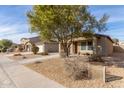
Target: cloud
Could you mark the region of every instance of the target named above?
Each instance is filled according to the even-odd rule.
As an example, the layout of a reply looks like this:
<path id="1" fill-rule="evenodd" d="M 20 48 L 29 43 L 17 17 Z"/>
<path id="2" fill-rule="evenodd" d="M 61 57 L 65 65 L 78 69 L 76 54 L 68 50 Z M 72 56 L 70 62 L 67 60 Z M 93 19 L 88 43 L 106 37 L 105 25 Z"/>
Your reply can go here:
<path id="1" fill-rule="evenodd" d="M 13 34 L 10 36 L 2 37 L 2 39 L 9 39 L 13 41 L 15 43 L 20 43 L 20 39 L 25 37 L 28 38 L 38 36 L 36 33 L 31 33 L 33 34 L 27 33 L 22 33 L 20 34 Z"/>
<path id="2" fill-rule="evenodd" d="M 0 6 L 0 20 L 1 18 L 0 23 L 0 39 L 9 39 L 13 41 L 14 42 L 19 43 L 20 39 L 23 37 L 30 37 L 37 36 L 37 34 L 35 33 L 30 34 L 28 30 L 29 30 L 29 29 L 26 18 L 26 14 L 25 16 L 27 10 L 31 8 L 27 6 Z"/>
<path id="3" fill-rule="evenodd" d="M 101 5 L 97 6 L 90 6 L 89 11 L 92 11 L 90 12 L 98 18 L 102 17 L 103 14 L 106 14 L 110 16 L 109 21 L 108 19 L 108 23 L 109 23 L 113 22 L 111 23 L 116 22 L 124 21 L 124 12 L 121 12 L 124 10 L 124 6 L 119 6 L 109 5 L 105 6 L 104 4 L 104 6 Z"/>
<path id="4" fill-rule="evenodd" d="M 28 32 L 28 26 L 29 25 L 25 24 L 15 23 L 17 24 L 8 25 L 2 26 L 4 25 L 0 25 L 0 38 L 2 39 L 6 39 L 4 38 L 13 40 L 13 42 L 19 43 L 19 40 L 23 37 L 28 37 L 37 36 L 37 34 L 36 33 L 32 33 L 32 34 Z"/>

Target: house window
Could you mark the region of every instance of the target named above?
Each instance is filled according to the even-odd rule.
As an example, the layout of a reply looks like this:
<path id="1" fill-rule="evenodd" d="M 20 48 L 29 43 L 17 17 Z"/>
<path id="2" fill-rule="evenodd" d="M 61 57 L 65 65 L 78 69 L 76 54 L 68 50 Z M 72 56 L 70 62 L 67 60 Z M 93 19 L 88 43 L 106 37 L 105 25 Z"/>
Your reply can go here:
<path id="1" fill-rule="evenodd" d="M 81 42 L 81 50 L 86 50 L 86 42 Z"/>
<path id="2" fill-rule="evenodd" d="M 88 49 L 87 47 L 88 50 L 93 50 L 92 41 L 88 41 L 87 44 Z"/>
<path id="3" fill-rule="evenodd" d="M 81 42 L 81 50 L 93 50 L 93 46 L 92 41 L 86 41 L 88 42 L 84 41 L 86 42 Z"/>

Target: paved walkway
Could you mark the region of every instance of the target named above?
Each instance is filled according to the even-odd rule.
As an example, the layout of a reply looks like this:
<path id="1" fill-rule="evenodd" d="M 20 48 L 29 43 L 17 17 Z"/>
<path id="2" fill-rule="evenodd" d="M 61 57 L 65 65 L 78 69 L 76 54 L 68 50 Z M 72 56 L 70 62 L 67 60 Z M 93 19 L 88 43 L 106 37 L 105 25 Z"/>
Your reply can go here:
<path id="1" fill-rule="evenodd" d="M 54 81 L 49 79 L 46 77 L 45 77 L 42 75 L 26 67 L 18 63 L 13 61 L 13 60 L 8 59 L 7 57 L 3 56 L 0 55 L 0 60 L 1 58 L 0 63 L 0 87 L 12 87 L 27 88 L 60 88 L 64 87 L 60 84 Z"/>

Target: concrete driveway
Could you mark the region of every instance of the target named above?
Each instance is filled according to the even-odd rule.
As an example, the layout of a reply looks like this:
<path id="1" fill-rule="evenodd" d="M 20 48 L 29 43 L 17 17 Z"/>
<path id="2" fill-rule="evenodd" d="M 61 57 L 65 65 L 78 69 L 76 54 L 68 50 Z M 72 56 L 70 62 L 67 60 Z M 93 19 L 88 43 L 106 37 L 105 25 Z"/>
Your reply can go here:
<path id="1" fill-rule="evenodd" d="M 33 63 L 37 61 L 42 61 L 43 60 L 55 58 L 60 57 L 59 54 L 60 53 L 49 53 L 49 55 L 42 56 L 34 58 L 26 59 L 21 60 L 19 61 L 15 61 L 21 64 L 26 64 Z M 2 54 L 7 57 L 12 56 L 13 56 L 14 53 L 8 54 L 4 54 L 6 53 Z M 31 54 L 33 53 L 31 52 L 21 52 L 22 55 Z M 13 61 L 14 61 L 14 60 L 13 59 Z"/>

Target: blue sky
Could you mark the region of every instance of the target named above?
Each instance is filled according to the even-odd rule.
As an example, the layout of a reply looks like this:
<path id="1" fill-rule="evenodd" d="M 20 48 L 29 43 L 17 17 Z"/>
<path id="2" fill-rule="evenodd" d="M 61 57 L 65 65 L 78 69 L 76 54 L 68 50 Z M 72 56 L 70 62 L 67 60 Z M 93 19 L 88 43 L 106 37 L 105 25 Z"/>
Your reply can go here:
<path id="1" fill-rule="evenodd" d="M 0 39 L 9 39 L 16 43 L 19 43 L 20 39 L 20 38 L 25 37 L 33 37 L 37 35 L 38 34 L 34 33 L 30 34 L 29 32 L 29 28 L 26 15 L 26 12 L 32 8 L 32 6 L 2 6 L 1 4 L 0 9 Z"/>
<path id="2" fill-rule="evenodd" d="M 93 15 L 94 15 L 98 18 L 99 18 L 104 14 L 110 15 L 109 16 L 109 18 L 107 22 L 107 26 L 108 30 L 107 31 L 102 33 L 102 34 L 106 34 L 112 37 L 113 38 L 117 38 L 121 41 L 122 40 L 124 40 L 124 11 L 123 13 L 124 9 L 124 6 L 118 5 L 110 5 L 106 6 L 108 5 L 104 6 L 106 5 L 100 6 L 101 5 L 97 6 L 90 6 L 89 9 Z"/>
<path id="3" fill-rule="evenodd" d="M 19 43 L 20 39 L 20 38 L 25 37 L 33 37 L 38 35 L 35 33 L 29 33 L 29 28 L 26 15 L 26 12 L 32 8 L 32 6 L 2 6 L 1 4 L 0 9 L 0 39 L 9 39 L 15 42 L 15 43 Z M 107 23 L 108 30 L 107 31 L 102 33 L 102 34 L 106 34 L 112 37 L 113 38 L 117 38 L 121 40 L 124 40 L 124 14 L 123 9 L 124 11 L 124 6 L 89 6 L 89 11 L 99 19 L 104 13 L 108 14 L 110 17 Z"/>

